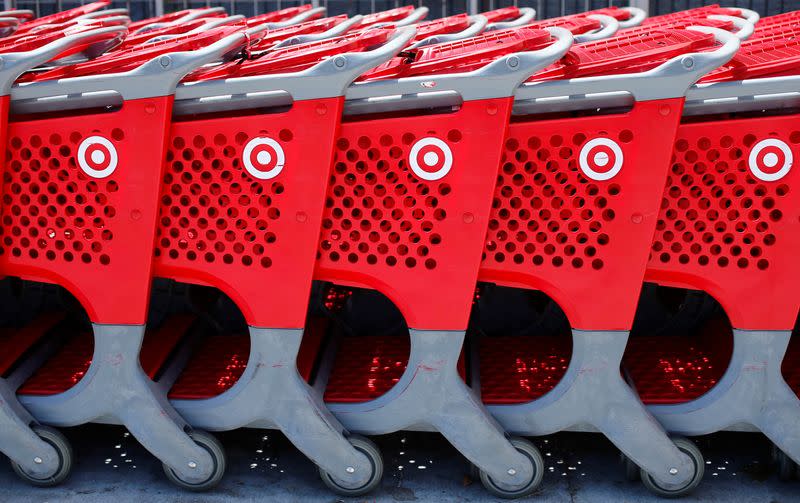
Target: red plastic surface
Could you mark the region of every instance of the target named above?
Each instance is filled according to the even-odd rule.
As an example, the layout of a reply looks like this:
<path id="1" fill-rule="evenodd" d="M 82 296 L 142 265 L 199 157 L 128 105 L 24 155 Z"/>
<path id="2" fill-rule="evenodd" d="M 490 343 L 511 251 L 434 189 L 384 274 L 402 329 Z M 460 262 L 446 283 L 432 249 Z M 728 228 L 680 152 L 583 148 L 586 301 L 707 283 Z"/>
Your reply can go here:
<path id="1" fill-rule="evenodd" d="M 223 393 L 232 387 L 240 378 L 246 369 L 250 354 L 250 337 L 246 334 L 237 335 L 215 336 L 205 338 L 194 352 L 189 362 L 169 392 L 169 399 L 208 399 Z M 298 371 L 305 381 L 309 381 L 314 367 L 314 363 L 324 339 L 326 324 L 324 319 L 316 318 L 311 320 L 305 331 L 298 355 L 297 362 Z"/>
<path id="2" fill-rule="evenodd" d="M 405 77 L 416 75 L 452 72 L 464 72 L 479 68 L 505 54 L 516 52 L 536 50 L 545 46 L 550 42 L 551 38 L 548 32 L 542 29 L 530 26 L 490 32 L 466 39 L 427 46 L 406 51 L 389 61 L 364 74 L 360 80 L 370 80 Z"/>
<path id="3" fill-rule="evenodd" d="M 108 0 L 101 0 L 84 5 L 31 20 L 21 25 L 15 34 L 19 34 L 33 32 L 47 25 L 60 24 L 86 14 L 94 12 L 104 8 L 112 3 Z"/>
<path id="4" fill-rule="evenodd" d="M 481 398 L 485 404 L 513 404 L 529 402 L 539 398 L 554 388 L 565 374 L 571 357 L 571 338 L 567 336 L 533 336 L 531 337 L 483 337 L 479 341 Z"/>
<path id="5" fill-rule="evenodd" d="M 283 9 L 254 16 L 247 19 L 246 22 L 248 27 L 254 27 L 266 23 L 272 23 L 285 21 L 313 8 L 313 4 L 309 3 L 307 4 Z M 323 13 L 318 13 L 307 19 L 308 21 L 320 18 Z"/>
<path id="6" fill-rule="evenodd" d="M 93 356 L 93 335 L 88 332 L 81 332 L 69 338 L 61 349 L 46 361 L 16 392 L 20 395 L 48 396 L 65 392 L 79 382 L 89 369 Z M 146 332 L 140 356 L 140 362 L 145 373 L 153 380 L 174 349 L 194 321 L 192 316 L 173 316 L 156 330 Z"/>
<path id="7" fill-rule="evenodd" d="M 740 17 L 741 11 L 735 8 L 723 8 L 716 4 L 705 6 L 645 18 L 640 26 L 662 26 L 677 22 L 682 22 L 686 20 L 701 20 L 706 18 L 710 15 L 724 15 Z"/>
<path id="8" fill-rule="evenodd" d="M 566 16 L 548 19 L 531 23 L 530 25 L 538 28 L 559 27 L 569 30 L 573 35 L 577 35 L 602 28 L 599 21 L 582 16 L 574 15 L 576 16 Z"/>
<path id="9" fill-rule="evenodd" d="M 39 317 L 24 327 L 18 328 L 8 328 L 0 329 L 0 347 L 2 347 L 2 353 L 0 353 L 0 376 L 7 377 L 7 374 L 25 353 L 29 350 L 63 319 L 63 314 L 50 314 Z"/>
<path id="10" fill-rule="evenodd" d="M 171 113 L 172 97 L 127 101 L 118 112 L 11 122 L 8 127 L 7 158 L 3 177 L 2 236 L 3 247 L 0 256 L 0 274 L 54 283 L 64 286 L 80 301 L 94 323 L 144 324 L 149 293 L 158 196 L 165 149 L 166 130 Z M 114 146 L 118 159 L 116 169 L 106 178 L 92 178 L 78 166 L 77 155 L 82 141 L 99 135 Z"/>
<path id="11" fill-rule="evenodd" d="M 630 330 L 647 261 L 648 248 L 656 223 L 658 203 L 669 166 L 670 152 L 669 139 L 674 137 L 682 109 L 682 99 L 637 102 L 632 110 L 624 114 L 545 120 L 528 120 L 511 123 L 502 157 L 479 280 L 515 287 L 541 290 L 558 303 L 574 328 L 589 330 Z M 623 155 L 620 171 L 608 180 L 591 180 L 579 165 L 581 151 L 589 159 L 601 152 L 600 148 L 586 145 L 591 141 L 614 142 Z M 602 173 L 608 172 L 618 156 L 609 151 L 607 168 L 593 168 Z"/>
<path id="12" fill-rule="evenodd" d="M 250 49 L 252 51 L 267 50 L 276 43 L 293 36 L 315 33 L 320 33 L 330 29 L 339 24 L 347 19 L 347 15 L 339 15 L 341 16 L 329 17 L 292 25 L 286 27 L 269 30 L 259 35 L 259 39 L 251 44 Z"/>
<path id="13" fill-rule="evenodd" d="M 437 34 L 448 34 L 462 31 L 469 27 L 470 23 L 468 14 L 459 14 L 452 16 L 430 21 L 423 22 L 416 25 L 416 34 L 413 41 L 418 41 Z"/>
<path id="14" fill-rule="evenodd" d="M 630 19 L 631 15 L 630 11 L 617 7 L 613 6 L 611 7 L 597 9 L 585 12 L 584 15 L 597 14 L 606 15 L 614 18 L 620 21 L 625 21 Z"/>
<path id="15" fill-rule="evenodd" d="M 611 38 L 575 45 L 569 51 L 559 62 L 534 75 L 530 80 L 536 81 L 573 78 L 603 74 L 612 74 L 629 67 L 636 66 L 639 72 L 655 66 L 668 59 L 689 52 L 711 47 L 715 44 L 713 35 L 687 30 L 654 30 L 649 32 L 641 31 L 627 33 Z"/>
<path id="16" fill-rule="evenodd" d="M 385 23 L 402 20 L 410 15 L 416 8 L 412 5 L 404 6 L 389 10 L 377 12 L 371 14 L 363 15 L 361 23 L 357 26 L 362 28 L 380 23 Z"/>
<path id="17" fill-rule="evenodd" d="M 486 17 L 489 23 L 493 23 L 513 20 L 520 17 L 520 12 L 518 8 L 514 6 L 510 6 L 489 11 L 483 12 L 479 15 Z"/>
<path id="18" fill-rule="evenodd" d="M 364 337 L 343 337 L 340 342 L 324 395 L 324 400 L 329 403 L 356 403 L 369 401 L 379 397 L 389 391 L 401 378 L 407 366 L 410 352 L 410 338 L 403 336 L 366 336 Z M 465 375 L 465 361 L 462 353 L 456 368 L 463 379 Z"/>
<path id="19" fill-rule="evenodd" d="M 175 122 L 172 126 L 162 187 L 159 227 L 155 263 L 155 274 L 185 282 L 213 285 L 227 294 L 239 307 L 250 325 L 277 328 L 301 328 L 304 324 L 317 242 L 336 132 L 343 106 L 341 97 L 319 100 L 296 101 L 289 111 L 275 114 Z M 247 144 L 258 138 L 270 138 L 280 144 L 285 156 L 284 169 L 272 179 L 259 180 L 245 169 L 242 155 Z"/>
<path id="20" fill-rule="evenodd" d="M 792 33 L 775 33 L 743 42 L 736 54 L 730 61 L 718 69 L 711 72 L 701 79 L 701 82 L 711 82 L 740 80 L 781 75 L 786 73 L 796 75 L 800 69 L 800 37 L 792 35 L 800 35 L 800 24 L 791 28 Z"/>
<path id="21" fill-rule="evenodd" d="M 20 35 L 16 34 L 0 39 L 0 53 L 22 52 L 31 51 L 63 37 L 104 27 L 105 23 L 101 20 L 94 20 L 88 23 L 55 25 L 52 30 L 45 30 Z M 70 47 L 63 52 L 53 56 L 50 61 L 55 60 L 84 51 L 92 47 L 97 48 L 98 46 L 110 49 L 121 43 L 126 34 L 124 30 L 119 32 L 95 34 L 82 40 L 79 44 Z M 112 22 L 112 26 L 117 24 Z"/>
<path id="22" fill-rule="evenodd" d="M 215 8 L 203 7 L 204 8 L 187 9 L 165 14 L 165 15 L 158 17 L 154 17 L 132 22 L 128 26 L 130 32 L 134 33 L 147 26 L 153 24 L 160 24 L 173 23 L 190 14 L 198 12 L 206 11 L 206 13 L 198 19 L 209 18 L 224 17 L 228 15 L 223 12 L 218 12 L 213 9 Z"/>
<path id="23" fill-rule="evenodd" d="M 730 326 L 723 322 L 716 322 L 705 326 L 700 336 L 673 335 L 633 337 L 629 340 L 623 361 L 624 368 L 628 373 L 642 401 L 646 404 L 671 404 L 684 403 L 698 398 L 714 387 L 726 371 L 732 352 L 732 340 Z"/>
<path id="24" fill-rule="evenodd" d="M 462 330 L 466 328 L 497 169 L 510 113 L 511 98 L 468 101 L 455 113 L 406 117 L 366 119 L 343 123 L 336 147 L 334 168 L 329 182 L 315 279 L 379 290 L 397 305 L 411 328 L 437 330 Z M 415 143 L 427 137 L 444 142 L 453 159 L 450 171 L 438 180 L 426 181 L 414 175 L 409 164 L 409 155 Z M 416 159 L 421 169 L 425 162 Z"/>
<path id="25" fill-rule="evenodd" d="M 749 158 L 757 144 L 765 140 L 784 142 L 796 159 L 800 154 L 800 116 L 715 120 L 686 124 L 679 127 L 647 271 L 647 279 L 664 285 L 704 290 L 722 304 L 735 329 L 786 330 L 794 326 L 800 304 L 796 289 L 800 273 L 800 264 L 795 254 L 800 248 L 800 194 L 798 169 L 790 169 L 784 178 L 774 181 L 762 181 L 754 176 L 750 166 Z M 775 153 L 778 164 L 771 168 L 764 165 L 763 157 L 771 150 L 765 150 L 762 155 L 754 155 L 754 166 L 768 174 L 777 172 L 783 165 L 780 155 Z"/>

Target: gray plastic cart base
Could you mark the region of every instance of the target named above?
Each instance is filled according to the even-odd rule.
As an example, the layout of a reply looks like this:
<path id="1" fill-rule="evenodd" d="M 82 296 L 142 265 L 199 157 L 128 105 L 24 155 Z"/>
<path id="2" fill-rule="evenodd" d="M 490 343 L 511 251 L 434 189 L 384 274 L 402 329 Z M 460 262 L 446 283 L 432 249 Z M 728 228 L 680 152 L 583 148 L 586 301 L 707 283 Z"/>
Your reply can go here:
<path id="1" fill-rule="evenodd" d="M 407 367 L 401 378 L 387 393 L 371 401 L 360 403 L 328 403 L 329 408 L 348 429 L 362 434 L 383 434 L 403 430 L 438 431 L 471 462 L 491 477 L 494 482 L 509 487 L 525 486 L 534 476 L 532 462 L 512 446 L 501 427 L 489 414 L 458 373 L 457 366 L 465 335 L 464 331 L 428 331 L 411 329 L 410 334 L 410 353 Z"/>
<path id="2" fill-rule="evenodd" d="M 164 395 L 142 370 L 139 360 L 139 354 L 146 327 L 138 325 L 105 325 L 93 324 L 94 338 L 94 351 L 91 365 L 83 378 L 74 386 L 65 392 L 50 396 L 38 396 L 20 395 L 19 400 L 38 421 L 55 426 L 72 426 L 93 422 L 101 422 L 124 425 L 139 442 L 156 457 L 175 471 L 185 481 L 201 483 L 209 479 L 214 471 L 214 462 L 208 452 L 196 444 L 187 434 L 188 425 L 173 409 Z"/>
<path id="3" fill-rule="evenodd" d="M 35 478 L 44 479 L 53 475 L 58 471 L 60 462 L 57 451 L 50 445 L 42 440 L 30 427 L 35 421 L 19 402 L 14 392 L 4 379 L 0 379 L 0 450 L 29 474 Z"/>
<path id="4" fill-rule="evenodd" d="M 622 378 L 620 364 L 628 339 L 628 331 L 589 331 L 573 330 L 573 351 L 567 371 L 559 383 L 547 394 L 535 401 L 517 405 L 493 405 L 486 408 L 510 433 L 531 436 L 546 435 L 565 430 L 596 431 L 602 433 L 639 466 L 649 473 L 664 487 L 681 487 L 694 477 L 694 465 L 690 457 L 679 451 L 656 420 L 650 415 L 635 393 Z"/>
<path id="5" fill-rule="evenodd" d="M 297 370 L 296 361 L 303 335 L 303 329 L 272 329 L 249 327 L 251 346 L 248 363 L 243 374 L 233 387 L 214 398 L 198 400 L 173 400 L 173 405 L 186 420 L 194 426 L 213 431 L 226 431 L 244 427 L 279 429 L 303 453 L 340 483 L 350 487 L 359 487 L 367 484 L 372 475 L 370 460 L 347 441 L 344 428 L 326 408 L 319 393 L 307 384 Z"/>
<path id="6" fill-rule="evenodd" d="M 761 431 L 779 448 L 796 462 L 800 462 L 800 401 L 785 381 L 781 372 L 781 364 L 791 336 L 791 331 L 754 331 L 733 329 L 733 351 L 730 364 L 724 375 L 712 389 L 701 397 L 686 403 L 671 405 L 653 405 L 648 408 L 668 431 L 690 436 L 702 435 L 723 430 L 748 431 Z"/>

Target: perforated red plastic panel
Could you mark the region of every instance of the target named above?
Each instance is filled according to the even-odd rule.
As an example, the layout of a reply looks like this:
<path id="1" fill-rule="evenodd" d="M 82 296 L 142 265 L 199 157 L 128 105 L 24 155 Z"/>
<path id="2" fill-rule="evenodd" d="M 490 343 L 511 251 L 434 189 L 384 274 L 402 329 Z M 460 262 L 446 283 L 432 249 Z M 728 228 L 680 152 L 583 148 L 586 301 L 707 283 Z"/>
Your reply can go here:
<path id="1" fill-rule="evenodd" d="M 8 127 L 8 149 L 3 180 L 3 194 L 0 260 L 0 274 L 63 285 L 80 301 L 94 322 L 114 324 L 143 324 L 148 300 L 157 206 L 166 131 L 171 109 L 171 97 L 127 101 L 119 112 L 26 121 L 11 122 Z"/>
<path id="2" fill-rule="evenodd" d="M 410 327 L 418 329 L 462 330 L 466 328 L 500 153 L 509 118 L 511 98 L 467 102 L 455 113 L 395 118 L 375 118 L 343 123 L 336 147 L 334 168 L 329 183 L 315 279 L 380 290 L 398 306 Z"/>
<path id="3" fill-rule="evenodd" d="M 734 327 L 741 329 L 785 330 L 793 328 L 800 304 L 796 289 L 800 268 L 796 253 L 800 248 L 800 190 L 796 187 L 800 179 L 790 157 L 800 156 L 800 115 L 700 122 L 679 126 L 647 272 L 647 279 L 665 285 L 704 290 L 722 304 Z"/>
<path id="4" fill-rule="evenodd" d="M 800 36 L 800 25 L 794 25 L 786 33 L 776 29 L 776 33 L 743 42 L 740 48 L 731 60 L 721 67 L 711 72 L 701 79 L 701 82 L 711 82 L 740 80 L 785 75 L 783 74 L 796 75 L 800 66 Z"/>
<path id="5" fill-rule="evenodd" d="M 688 402 L 703 395 L 716 385 L 726 371 L 732 352 L 732 340 L 730 327 L 723 323 L 715 323 L 706 327 L 703 334 L 699 336 L 653 336 L 633 337 L 629 340 L 623 361 L 623 366 L 628 373 L 642 401 L 646 404 L 672 404 Z"/>
<path id="6" fill-rule="evenodd" d="M 666 140 L 674 135 L 682 109 L 682 99 L 639 102 L 626 114 L 552 120 L 536 120 L 512 123 L 506 142 L 497 183 L 480 276 L 481 281 L 544 291 L 561 306 L 574 328 L 600 330 L 630 330 L 647 259 L 647 250 L 655 225 L 658 202 L 669 165 L 670 147 Z"/>
<path id="7" fill-rule="evenodd" d="M 554 388 L 565 374 L 571 357 L 571 337 L 546 336 L 533 336 L 531 337 L 484 337 L 479 340 L 481 400 L 487 404 L 512 404 L 528 402 L 539 398 Z"/>
<path id="8" fill-rule="evenodd" d="M 363 337 L 344 337 L 340 342 L 324 396 L 325 401 L 331 403 L 352 403 L 365 402 L 379 397 L 387 392 L 400 380 L 407 366 L 410 352 L 410 339 L 404 336 L 365 336 Z M 462 354 L 457 365 L 458 372 L 463 378 L 465 374 L 465 362 Z"/>
<path id="9" fill-rule="evenodd" d="M 70 337 L 61 348 L 42 365 L 16 392 L 21 395 L 49 396 L 65 392 L 79 382 L 89 369 L 93 356 L 93 335 L 88 332 L 81 332 Z M 146 332 L 140 356 L 140 362 L 144 371 L 151 379 L 155 377 L 190 326 L 194 319 L 188 316 L 176 316 L 171 318 L 156 330 Z"/>
<path id="10" fill-rule="evenodd" d="M 22 356 L 34 346 L 38 342 L 53 328 L 63 319 L 63 314 L 49 314 L 40 317 L 21 328 L 5 328 L 0 331 L 0 343 L 3 349 L 2 354 L 0 354 L 0 376 L 6 377 L 8 372 L 12 369 Z"/>
<path id="11" fill-rule="evenodd" d="M 274 328 L 303 328 L 319 231 L 336 130 L 342 112 L 343 98 L 297 101 L 288 112 L 274 114 L 177 122 L 173 123 L 162 189 L 155 274 L 185 282 L 211 285 L 221 289 L 236 302 L 250 325 Z M 260 155 L 270 157 L 262 164 Z"/>
<path id="12" fill-rule="evenodd" d="M 247 366 L 250 354 L 250 336 L 246 334 L 206 337 L 195 350 L 185 368 L 169 392 L 169 398 L 191 400 L 212 398 L 230 389 L 241 377 Z M 297 360 L 298 370 L 301 376 L 308 381 L 313 371 L 313 365 L 324 338 L 326 325 L 324 319 L 313 319 L 304 334 Z"/>

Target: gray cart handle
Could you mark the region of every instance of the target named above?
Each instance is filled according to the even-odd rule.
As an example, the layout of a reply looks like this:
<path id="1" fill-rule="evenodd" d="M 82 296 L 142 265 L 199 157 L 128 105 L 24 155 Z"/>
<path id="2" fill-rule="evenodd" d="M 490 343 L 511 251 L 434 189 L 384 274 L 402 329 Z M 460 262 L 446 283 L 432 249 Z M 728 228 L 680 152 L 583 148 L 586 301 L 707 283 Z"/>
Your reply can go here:
<path id="1" fill-rule="evenodd" d="M 270 25 L 270 29 L 276 29 L 291 26 L 305 21 L 318 14 L 325 15 L 326 11 L 326 7 L 316 7 L 300 13 L 286 20 L 278 22 L 266 23 Z"/>
<path id="2" fill-rule="evenodd" d="M 81 15 L 74 19 L 79 20 L 94 19 L 103 17 L 120 16 L 129 16 L 129 11 L 124 8 L 119 8 L 115 9 L 109 9 L 96 11 Z"/>
<path id="3" fill-rule="evenodd" d="M 19 84 L 13 87 L 11 91 L 12 101 L 30 100 L 59 97 L 66 99 L 75 99 L 86 93 L 97 93 L 105 91 L 113 91 L 122 96 L 123 100 L 150 98 L 169 95 L 173 93 L 178 82 L 188 73 L 206 64 L 219 61 L 245 47 L 249 38 L 243 32 L 236 32 L 212 44 L 197 50 L 175 52 L 158 56 L 130 71 L 119 73 L 85 76 L 49 81 Z M 57 109 L 57 101 L 47 100 Z"/>
<path id="4" fill-rule="evenodd" d="M 515 20 L 491 23 L 487 24 L 485 31 L 494 31 L 520 27 L 529 24 L 536 17 L 536 11 L 532 8 L 525 7 L 519 8 L 520 16 Z"/>
<path id="5" fill-rule="evenodd" d="M 562 80 L 526 83 L 520 87 L 516 94 L 517 101 L 559 97 L 569 97 L 574 100 L 585 99 L 586 95 L 606 93 L 626 92 L 633 96 L 636 101 L 643 101 L 683 97 L 691 86 L 704 75 L 729 61 L 736 53 L 740 44 L 739 38 L 729 32 L 715 28 L 702 26 L 691 26 L 686 29 L 712 34 L 722 46 L 711 52 L 690 53 L 674 57 L 655 68 L 648 71 L 635 74 L 608 75 Z"/>
<path id="6" fill-rule="evenodd" d="M 482 15 L 470 16 L 470 25 L 465 29 L 456 33 L 442 34 L 432 35 L 409 46 L 409 50 L 429 45 L 450 42 L 467 38 L 480 34 L 485 29 L 488 24 L 488 19 Z"/>
<path id="7" fill-rule="evenodd" d="M 731 7 L 732 9 L 736 9 L 740 11 L 741 16 L 750 23 L 755 24 L 760 20 L 760 14 L 753 10 L 740 7 Z"/>
<path id="8" fill-rule="evenodd" d="M 112 26 L 81 32 L 58 39 L 31 51 L 0 54 L 0 96 L 5 96 L 9 94 L 15 80 L 24 73 L 48 62 L 60 54 L 79 44 L 100 34 L 117 34 L 121 36 L 128 30 L 123 26 Z"/>
<path id="9" fill-rule="evenodd" d="M 582 34 L 574 36 L 576 44 L 608 38 L 615 34 L 620 28 L 620 22 L 616 19 L 610 16 L 599 14 L 592 14 L 585 17 L 596 20 L 600 22 L 601 26 L 602 27 L 592 32 Z"/>
<path id="10" fill-rule="evenodd" d="M 640 8 L 636 7 L 623 7 L 621 8 L 631 13 L 630 19 L 619 22 L 621 29 L 634 27 L 640 25 L 644 20 L 647 16 L 647 12 Z"/>
<path id="11" fill-rule="evenodd" d="M 719 15 L 709 15 L 708 19 L 724 21 L 728 21 L 732 23 L 737 30 L 734 34 L 741 40 L 746 40 L 754 33 L 755 25 L 746 19 L 737 16 Z"/>
<path id="12" fill-rule="evenodd" d="M 418 22 L 428 14 L 429 10 L 427 7 L 419 7 L 414 10 L 405 18 L 395 21 L 390 21 L 372 24 L 365 28 L 375 28 L 392 26 L 397 27 L 409 26 Z"/>
<path id="13" fill-rule="evenodd" d="M 241 15 L 235 15 L 222 18 L 211 18 L 208 22 L 189 31 L 178 34 L 167 34 L 154 37 L 144 42 L 142 45 L 152 44 L 188 35 L 201 33 L 222 26 L 234 23 L 245 19 L 245 16 Z M 251 30 L 247 30 L 248 34 Z"/>
<path id="14" fill-rule="evenodd" d="M 363 73 L 389 60 L 403 50 L 416 33 L 416 29 L 412 26 L 398 29 L 386 43 L 375 49 L 365 52 L 344 53 L 324 60 L 305 70 L 295 73 L 266 75 L 183 83 L 177 87 L 174 109 L 176 114 L 201 113 L 220 109 L 216 98 L 222 98 L 226 110 L 250 108 L 252 102 L 261 99 L 265 93 L 278 92 L 288 95 L 288 99 L 296 101 L 342 96 L 349 85 Z"/>
<path id="15" fill-rule="evenodd" d="M 315 42 L 335 37 L 340 36 L 347 32 L 362 21 L 363 15 L 357 15 L 343 21 L 330 29 L 320 33 L 307 34 L 294 36 L 279 42 L 272 46 L 271 49 L 275 49 L 283 47 Z M 275 29 L 269 22 L 266 26 L 266 29 Z"/>
<path id="16" fill-rule="evenodd" d="M 556 27 L 545 28 L 556 41 L 541 50 L 515 53 L 503 56 L 471 72 L 437 75 L 427 75 L 352 84 L 348 89 L 346 95 L 348 100 L 375 98 L 390 96 L 418 95 L 425 93 L 453 91 L 459 94 L 465 101 L 513 96 L 519 85 L 533 74 L 558 60 L 566 54 L 573 42 L 572 34 L 567 29 Z"/>
<path id="17" fill-rule="evenodd" d="M 138 34 L 173 25 L 185 23 L 202 17 L 206 17 L 208 14 L 223 13 L 227 13 L 224 7 L 208 7 L 210 8 L 200 9 L 194 12 L 190 12 L 183 16 L 175 20 L 167 22 L 156 22 L 143 26 L 134 32 L 133 34 Z"/>

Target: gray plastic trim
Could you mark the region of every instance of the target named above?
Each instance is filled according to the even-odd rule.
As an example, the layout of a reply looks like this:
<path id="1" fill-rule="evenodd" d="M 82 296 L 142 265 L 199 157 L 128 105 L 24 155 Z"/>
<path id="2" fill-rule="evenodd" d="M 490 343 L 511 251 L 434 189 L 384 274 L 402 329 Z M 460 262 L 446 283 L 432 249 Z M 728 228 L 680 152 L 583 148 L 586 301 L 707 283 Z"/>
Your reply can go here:
<path id="1" fill-rule="evenodd" d="M 755 25 L 747 20 L 736 16 L 720 15 L 709 15 L 708 19 L 723 21 L 728 21 L 734 24 L 734 26 L 737 30 L 734 34 L 741 40 L 746 40 L 754 33 Z"/>
<path id="2" fill-rule="evenodd" d="M 625 28 L 629 28 L 637 26 L 641 24 L 647 16 L 647 12 L 640 8 L 636 7 L 628 6 L 630 7 L 623 7 L 621 8 L 630 12 L 631 12 L 631 16 L 628 20 L 620 21 L 620 27 L 624 29 Z"/>
<path id="3" fill-rule="evenodd" d="M 486 31 L 494 31 L 520 27 L 526 25 L 533 21 L 536 15 L 535 9 L 527 7 L 523 7 L 518 9 L 521 15 L 516 19 L 509 21 L 490 23 L 486 26 Z"/>
<path id="4" fill-rule="evenodd" d="M 189 31 L 179 34 L 167 34 L 151 38 L 142 44 L 145 45 L 164 41 L 187 35 L 196 34 L 211 30 L 212 29 L 234 23 L 246 18 L 242 15 L 235 15 L 222 18 L 211 18 L 208 22 Z M 247 30 L 249 34 L 251 30 Z"/>
<path id="5" fill-rule="evenodd" d="M 465 101 L 513 96 L 519 85 L 531 75 L 562 57 L 572 45 L 573 37 L 568 30 L 561 28 L 546 28 L 556 40 L 549 46 L 541 50 L 511 54 L 497 59 L 481 68 L 471 72 L 440 75 L 419 76 L 389 80 L 383 80 L 354 84 L 349 87 L 346 94 L 348 100 L 362 99 L 398 95 L 415 95 L 428 92 L 457 91 Z"/>
<path id="6" fill-rule="evenodd" d="M 73 99 L 87 93 L 112 90 L 117 92 L 126 100 L 149 98 L 169 95 L 173 93 L 177 84 L 186 74 L 203 65 L 217 61 L 245 46 L 248 40 L 243 32 L 237 32 L 199 50 L 176 52 L 159 56 L 130 71 L 122 73 L 88 76 L 14 85 L 11 91 L 12 101 L 33 100 L 63 95 L 64 99 Z"/>
<path id="7" fill-rule="evenodd" d="M 176 24 L 180 24 L 195 20 L 215 13 L 226 13 L 225 7 L 207 7 L 209 8 L 199 9 L 194 12 L 190 12 L 183 16 L 175 20 L 168 22 L 157 22 L 146 25 L 133 32 L 133 34 L 138 34 L 168 26 L 172 26 Z"/>
<path id="8" fill-rule="evenodd" d="M 409 46 L 408 49 L 413 49 L 429 45 L 450 42 L 467 38 L 480 34 L 488 24 L 488 20 L 483 15 L 470 16 L 470 25 L 465 29 L 456 33 L 442 34 L 432 35 Z"/>
<path id="9" fill-rule="evenodd" d="M 753 10 L 740 7 L 729 7 L 731 8 L 739 10 L 742 16 L 750 23 L 755 24 L 759 21 L 761 17 L 759 13 Z"/>
<path id="10" fill-rule="evenodd" d="M 601 23 L 601 28 L 595 31 L 574 36 L 576 43 L 581 43 L 608 38 L 615 34 L 620 28 L 620 24 L 618 20 L 610 16 L 598 14 L 592 14 L 585 17 L 596 20 Z"/>
<path id="11" fill-rule="evenodd" d="M 78 20 L 93 19 L 102 17 L 119 16 L 123 16 L 128 17 L 129 13 L 128 9 L 124 8 L 118 8 L 112 9 L 100 10 L 81 15 L 74 19 Z"/>
<path id="12" fill-rule="evenodd" d="M 303 22 L 318 14 L 325 15 L 326 11 L 326 7 L 316 7 L 300 13 L 293 17 L 286 20 L 280 22 L 272 23 L 273 28 L 284 27 L 289 26 Z"/>
<path id="13" fill-rule="evenodd" d="M 271 47 L 273 49 L 324 40 L 342 35 L 361 22 L 364 16 L 357 15 L 343 21 L 330 29 L 320 33 L 300 35 L 294 36 L 277 43 Z"/>
<path id="14" fill-rule="evenodd" d="M 588 94 L 598 94 L 625 91 L 633 95 L 636 101 L 645 101 L 681 97 L 685 95 L 690 86 L 707 73 L 726 63 L 734 56 L 740 45 L 739 39 L 731 33 L 714 28 L 693 26 L 686 29 L 712 34 L 723 46 L 711 52 L 690 53 L 675 57 L 649 71 L 635 74 L 611 75 L 562 80 L 526 83 L 521 86 L 516 94 L 516 101 L 533 100 L 562 96 L 574 96 L 579 99 Z"/>
<path id="15" fill-rule="evenodd" d="M 787 108 L 787 103 L 795 107 L 800 94 L 800 76 L 785 76 L 737 81 L 696 84 L 689 89 L 686 95 L 686 102 L 684 108 L 684 115 L 705 115 L 724 112 L 751 111 L 781 108 Z"/>
<path id="16" fill-rule="evenodd" d="M 113 26 L 78 33 L 61 38 L 32 51 L 13 53 L 0 54 L 0 97 L 10 94 L 14 82 L 22 73 L 41 65 L 73 46 L 80 44 L 86 39 L 91 38 L 99 34 L 107 33 L 111 34 L 115 33 L 122 34 L 127 30 L 121 26 Z"/>
<path id="17" fill-rule="evenodd" d="M 250 106 L 246 99 L 253 94 L 274 91 L 284 91 L 290 94 L 294 101 L 342 96 L 349 85 L 364 72 L 390 59 L 402 50 L 413 37 L 416 31 L 414 27 L 405 27 L 397 30 L 388 42 L 371 51 L 356 53 L 346 53 L 325 60 L 304 71 L 288 74 L 279 74 L 183 83 L 176 88 L 176 106 L 180 109 L 184 100 L 197 100 L 214 97 L 228 96 L 230 100 L 237 100 L 242 104 L 237 108 L 246 108 Z"/>
<path id="18" fill-rule="evenodd" d="M 412 25 L 423 19 L 428 14 L 429 10 L 427 7 L 418 7 L 407 16 L 407 17 L 397 21 L 391 22 L 387 24 L 392 24 L 397 27 L 401 27 L 408 26 Z"/>

